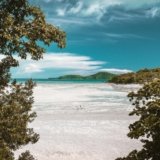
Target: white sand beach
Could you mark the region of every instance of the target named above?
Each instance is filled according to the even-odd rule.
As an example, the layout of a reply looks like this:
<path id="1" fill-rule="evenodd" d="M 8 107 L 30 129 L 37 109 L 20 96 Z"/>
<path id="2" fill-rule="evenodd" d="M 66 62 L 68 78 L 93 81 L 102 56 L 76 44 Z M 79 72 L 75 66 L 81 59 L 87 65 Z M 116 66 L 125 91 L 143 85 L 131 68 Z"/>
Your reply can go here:
<path id="1" fill-rule="evenodd" d="M 126 97 L 128 91 L 134 90 L 138 87 L 137 85 L 127 86 L 118 86 L 109 84 L 101 83 L 54 83 L 52 84 L 38 84 L 34 91 L 35 102 L 34 109 L 37 113 L 38 116 L 31 125 L 40 136 L 40 140 L 36 144 L 25 147 L 22 149 L 29 149 L 38 160 L 113 160 L 119 156 L 124 156 L 130 151 L 139 147 L 140 145 L 137 141 L 131 140 L 125 135 L 128 133 L 128 125 L 136 119 L 136 117 L 129 117 L 128 113 L 133 109 Z"/>

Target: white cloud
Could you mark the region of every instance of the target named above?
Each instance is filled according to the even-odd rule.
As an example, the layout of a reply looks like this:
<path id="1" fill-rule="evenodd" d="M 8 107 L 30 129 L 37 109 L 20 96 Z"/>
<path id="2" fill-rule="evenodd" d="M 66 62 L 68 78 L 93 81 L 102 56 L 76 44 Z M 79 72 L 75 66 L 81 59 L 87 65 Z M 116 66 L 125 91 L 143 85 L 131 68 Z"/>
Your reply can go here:
<path id="1" fill-rule="evenodd" d="M 76 4 L 77 5 L 73 7 L 67 12 L 71 14 L 76 14 L 80 12 L 83 6 L 83 2 L 80 2 L 80 1 Z"/>
<path id="2" fill-rule="evenodd" d="M 72 2 L 64 3 L 63 5 L 59 5 L 55 7 L 56 12 L 58 17 L 64 17 L 70 15 L 68 16 L 81 17 L 81 18 L 86 17 L 84 18 L 94 17 L 98 20 L 106 13 L 106 9 L 109 7 L 116 5 L 120 5 L 122 3 L 118 0 L 86 0 L 85 1 L 79 0 L 78 2 L 73 5 L 72 6 Z"/>
<path id="3" fill-rule="evenodd" d="M 81 4 L 80 8 L 81 7 L 79 11 L 77 12 L 78 14 L 78 16 L 87 17 L 93 17 L 93 16 L 98 20 L 106 13 L 107 9 L 107 8 L 112 6 L 121 4 L 122 3 L 117 0 L 111 0 L 113 1 L 109 0 L 95 0 L 89 1 L 87 0 L 83 2 L 83 9 Z"/>
<path id="4" fill-rule="evenodd" d="M 151 8 L 148 12 L 147 10 L 146 15 L 149 17 L 155 18 L 154 17 L 160 16 L 160 8 L 156 7 L 153 7 L 155 8 Z"/>
<path id="5" fill-rule="evenodd" d="M 107 37 L 115 39 L 119 39 L 126 38 L 124 39 L 129 38 L 141 39 L 145 39 L 147 38 L 139 35 L 133 34 L 128 34 L 130 33 L 126 34 L 122 34 L 112 33 L 104 33 L 106 36 Z"/>
<path id="6" fill-rule="evenodd" d="M 127 10 L 138 10 L 142 8 L 142 9 L 146 7 L 151 7 L 150 13 L 147 15 L 151 15 L 149 16 L 154 17 L 159 11 L 160 10 L 156 7 L 152 7 L 157 5 L 156 4 L 160 3 L 160 1 L 158 0 L 91 0 L 84 0 L 86 1 L 79 0 L 76 5 L 71 8 L 68 10 L 65 9 L 65 6 L 63 10 L 61 9 L 59 10 L 58 15 L 71 14 L 75 16 L 76 15 L 79 17 L 93 17 L 93 16 L 98 20 L 107 12 L 110 7 L 119 6 L 123 6 L 127 12 Z M 131 17 L 131 15 L 127 14 L 125 15 L 121 15 L 118 17 L 124 19 L 122 18 L 129 19 L 134 18 L 136 17 Z M 65 10 L 65 14 L 64 12 Z M 145 17 L 145 14 L 144 15 Z"/>
<path id="7" fill-rule="evenodd" d="M 42 3 L 42 9 L 44 6 L 44 10 L 45 10 L 47 15 L 47 19 L 50 23 L 55 24 L 59 26 L 63 26 L 63 28 L 67 28 L 69 26 L 74 25 L 72 28 L 77 25 L 95 25 L 93 24 L 103 25 L 103 22 L 106 21 L 110 23 L 120 21 L 132 21 L 148 17 L 154 17 L 158 15 L 159 15 L 158 6 L 159 3 L 160 5 L 160 0 L 78 0 L 72 1 L 66 0 L 39 0 L 39 3 Z M 101 21 L 104 16 L 107 18 L 103 21 Z M 147 9 L 151 8 L 149 11 Z"/>
<path id="8" fill-rule="evenodd" d="M 43 70 L 37 65 L 33 63 L 28 64 L 25 68 L 24 66 L 24 69 L 21 70 L 25 72 L 23 73 L 29 73 L 42 72 Z"/>
<path id="9" fill-rule="evenodd" d="M 70 53 L 45 53 L 43 59 L 42 59 L 38 61 L 31 60 L 30 58 L 23 60 L 16 56 L 14 56 L 15 58 L 19 60 L 19 64 L 21 65 L 15 69 L 14 70 L 14 77 L 34 77 L 34 73 L 39 73 L 39 77 L 44 78 L 43 75 L 43 74 L 47 72 L 47 69 L 50 69 L 57 72 L 56 73 L 55 76 L 57 75 L 70 74 L 75 74 L 88 75 L 93 74 L 97 72 L 107 72 L 117 74 L 122 74 L 132 72 L 134 71 L 126 69 L 110 68 L 103 68 L 103 65 L 107 63 L 108 62 L 92 60 L 91 57 L 87 56 L 83 56 Z M 5 57 L 0 55 L 0 59 L 4 58 Z M 48 77 L 45 77 L 47 78 L 51 75 L 47 74 Z M 57 74 L 58 69 L 60 72 Z"/>
<path id="10" fill-rule="evenodd" d="M 121 74 L 133 72 L 132 70 L 124 69 L 110 68 L 106 68 L 104 69 L 100 69 L 100 71 L 103 71 L 115 74 Z"/>
<path id="11" fill-rule="evenodd" d="M 68 70 L 72 70 L 87 71 L 100 69 L 103 64 L 105 64 L 105 62 L 101 61 L 95 61 L 90 58 L 91 57 L 86 56 L 82 56 L 74 54 L 68 53 L 47 53 L 46 55 L 45 53 L 43 59 L 36 61 L 30 59 L 24 60 L 18 60 L 20 61 L 20 65 L 17 70 L 17 74 L 19 75 L 24 74 L 36 73 L 45 71 L 47 69 L 55 69 Z"/>
<path id="12" fill-rule="evenodd" d="M 96 13 L 96 14 L 100 14 L 103 9 L 103 7 L 100 7 L 102 6 L 98 3 L 97 3 L 90 5 L 86 10 L 84 13 L 86 15 L 92 15 Z"/>
<path id="13" fill-rule="evenodd" d="M 108 37 L 115 38 L 125 38 L 127 36 L 122 34 L 109 33 L 106 33 L 104 34 Z"/>
<path id="14" fill-rule="evenodd" d="M 109 23 L 120 21 L 133 21 L 138 19 L 142 19 L 148 17 L 150 18 L 159 15 L 158 7 L 160 3 L 160 0 L 72 0 L 74 1 L 66 0 L 38 0 L 37 3 L 41 4 L 43 9 L 45 10 L 47 15 L 47 19 L 50 23 L 55 24 L 59 26 L 63 26 L 63 28 L 65 28 L 70 25 L 74 24 L 74 26 L 79 25 L 95 25 L 93 24 L 103 25 L 103 22 L 111 22 Z M 105 18 L 101 22 L 103 16 L 106 16 L 106 20 Z"/>
<path id="15" fill-rule="evenodd" d="M 76 3 L 76 5 L 68 9 L 67 10 L 67 5 L 59 8 L 56 10 L 57 15 L 59 16 L 63 16 L 68 15 L 66 14 L 73 15 L 78 14 L 81 10 L 83 6 L 83 2 L 80 1 Z"/>
<path id="16" fill-rule="evenodd" d="M 82 19 L 74 18 L 67 19 L 65 18 L 48 18 L 48 20 L 47 18 L 48 22 L 55 24 L 58 26 L 63 26 L 63 28 L 66 28 L 69 24 L 69 26 L 72 25 L 82 25 L 80 26 L 90 24 L 92 23 L 90 21 L 87 21 L 87 22 Z"/>
<path id="17" fill-rule="evenodd" d="M 60 9 L 60 8 L 56 10 L 58 16 L 65 16 L 66 10 L 67 9 Z"/>

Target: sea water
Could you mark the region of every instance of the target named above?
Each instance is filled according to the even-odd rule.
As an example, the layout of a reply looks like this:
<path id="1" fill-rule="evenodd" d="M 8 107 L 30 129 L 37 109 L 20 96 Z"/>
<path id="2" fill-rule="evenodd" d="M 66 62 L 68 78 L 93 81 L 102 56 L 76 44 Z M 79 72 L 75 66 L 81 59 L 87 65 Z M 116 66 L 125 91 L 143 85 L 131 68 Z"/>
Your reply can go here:
<path id="1" fill-rule="evenodd" d="M 127 115 L 133 108 L 133 107 L 128 100 L 127 96 L 128 92 L 137 90 L 140 86 L 136 85 L 115 85 L 107 83 L 97 82 L 99 83 L 91 82 L 83 83 L 85 82 L 46 82 L 38 82 L 34 90 L 35 104 L 34 102 L 33 110 L 37 112 L 37 117 L 33 123 L 30 126 L 34 128 L 35 132 L 40 133 L 40 139 L 36 144 L 23 147 L 18 153 L 26 149 L 31 151 L 35 158 L 39 160 L 113 160 L 120 156 L 125 156 L 131 150 L 139 148 L 140 144 L 136 141 L 128 139 L 126 135 L 129 132 L 128 125 L 136 120 L 136 117 L 131 117 Z"/>

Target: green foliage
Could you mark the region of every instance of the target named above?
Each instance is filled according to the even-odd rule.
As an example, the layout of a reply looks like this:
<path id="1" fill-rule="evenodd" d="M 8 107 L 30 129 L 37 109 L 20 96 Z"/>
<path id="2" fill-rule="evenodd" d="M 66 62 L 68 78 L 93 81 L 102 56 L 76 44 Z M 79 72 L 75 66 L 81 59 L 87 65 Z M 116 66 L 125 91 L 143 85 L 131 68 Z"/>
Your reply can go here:
<path id="1" fill-rule="evenodd" d="M 152 81 L 152 80 L 156 79 L 160 79 L 160 68 L 156 68 L 154 69 L 144 69 L 139 71 L 135 73 L 129 73 L 116 76 L 111 79 L 110 82 L 120 84 L 126 84 L 137 83 L 141 84 Z"/>
<path id="2" fill-rule="evenodd" d="M 0 62 L 0 160 L 14 160 L 14 152 L 21 147 L 30 143 L 35 143 L 39 140 L 39 135 L 35 133 L 33 129 L 28 127 L 28 123 L 32 122 L 36 116 L 36 113 L 32 112 L 32 105 L 34 101 L 32 94 L 33 94 L 32 90 L 35 85 L 31 80 L 26 82 L 25 84 L 19 84 L 15 81 L 10 83 L 11 79 L 10 71 L 11 67 L 16 67 L 19 65 L 18 61 L 14 59 L 13 55 L 18 55 L 21 59 L 26 59 L 29 54 L 33 60 L 37 60 L 41 58 L 45 50 L 40 44 L 43 43 L 46 45 L 49 45 L 53 42 L 57 43 L 60 48 L 65 47 L 65 33 L 57 28 L 51 25 L 46 23 L 44 14 L 40 9 L 36 7 L 29 4 L 28 0 L 1 0 L 0 3 L 0 53 L 4 55 L 4 58 Z M 18 160 L 34 160 L 33 156 L 27 151 L 27 152 L 21 154 Z"/>
<path id="3" fill-rule="evenodd" d="M 0 3 L 0 53 L 6 55 L 11 55 L 17 53 L 20 57 L 24 59 L 27 57 L 27 53 L 31 54 L 32 59 L 40 59 L 45 51 L 44 48 L 39 45 L 38 46 L 38 42 L 42 42 L 46 45 L 48 45 L 53 42 L 56 42 L 60 48 L 64 47 L 65 45 L 65 33 L 61 31 L 57 28 L 51 25 L 46 23 L 44 14 L 43 13 L 40 9 L 29 4 L 28 0 L 1 0 Z"/>
<path id="4" fill-rule="evenodd" d="M 139 151 L 135 150 L 130 153 L 127 157 L 115 159 L 118 160 L 160 160 L 160 80 L 154 80 L 154 81 L 144 85 L 137 93 L 131 92 L 128 96 L 132 102 L 135 107 L 133 111 L 129 114 L 132 116 L 134 115 L 139 116 L 139 120 L 138 120 L 129 126 L 130 131 L 128 134 L 129 137 L 133 139 L 140 139 L 140 140 L 143 144 L 143 148 Z"/>
<path id="5" fill-rule="evenodd" d="M 35 160 L 33 156 L 31 155 L 29 151 L 25 151 L 27 152 L 22 153 L 18 159 L 19 160 Z"/>
<path id="6" fill-rule="evenodd" d="M 97 73 L 86 77 L 86 79 L 91 79 L 98 80 L 102 80 L 106 81 L 109 80 L 115 76 L 114 74 L 106 72 L 99 72 Z"/>
<path id="7" fill-rule="evenodd" d="M 61 76 L 57 78 L 49 78 L 52 80 L 101 80 L 105 81 L 110 79 L 116 75 L 110 73 L 104 72 L 98 72 L 98 73 L 91 75 L 87 76 L 75 75 L 69 75 Z"/>
<path id="8" fill-rule="evenodd" d="M 84 80 L 84 76 L 78 75 L 63 75 L 65 76 L 61 76 L 57 78 L 55 79 L 57 80 Z"/>

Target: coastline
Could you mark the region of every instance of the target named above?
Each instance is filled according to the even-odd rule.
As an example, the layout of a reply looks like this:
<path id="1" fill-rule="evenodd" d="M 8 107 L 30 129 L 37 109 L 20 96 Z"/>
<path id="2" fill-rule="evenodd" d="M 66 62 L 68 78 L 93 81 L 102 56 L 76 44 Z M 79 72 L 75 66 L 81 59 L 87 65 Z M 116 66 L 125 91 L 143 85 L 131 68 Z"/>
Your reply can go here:
<path id="1" fill-rule="evenodd" d="M 37 144 L 26 147 L 23 149 L 31 149 L 35 157 L 40 160 L 89 160 L 99 159 L 104 160 L 113 160 L 117 157 L 125 154 L 136 146 L 139 147 L 139 143 L 128 139 L 126 135 L 128 131 L 128 125 L 135 120 L 133 117 L 129 117 L 128 113 L 133 109 L 126 97 L 129 91 L 124 91 L 122 86 L 117 87 L 110 84 L 104 83 L 54 83 L 50 84 L 42 83 L 36 86 L 34 90 L 35 103 L 33 110 L 36 111 L 38 116 L 31 125 L 35 130 L 36 132 L 40 133 L 41 138 Z"/>

